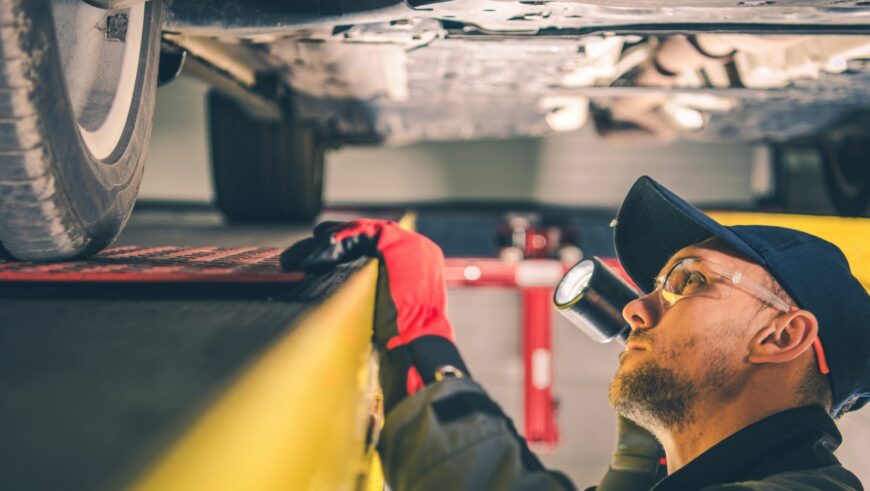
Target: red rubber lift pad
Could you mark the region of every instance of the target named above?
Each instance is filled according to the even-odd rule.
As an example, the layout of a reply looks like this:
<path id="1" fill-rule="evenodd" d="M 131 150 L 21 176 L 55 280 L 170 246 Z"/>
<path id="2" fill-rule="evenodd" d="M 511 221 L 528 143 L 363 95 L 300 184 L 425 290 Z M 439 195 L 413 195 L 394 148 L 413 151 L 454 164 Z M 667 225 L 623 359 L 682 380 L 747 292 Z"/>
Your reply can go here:
<path id="1" fill-rule="evenodd" d="M 54 263 L 12 262 L 0 261 L 0 281 L 41 282 L 224 282 L 254 283 L 275 282 L 296 282 L 304 278 L 303 273 L 281 271 L 278 258 L 283 248 L 238 247 L 234 248 L 216 247 L 179 247 L 173 246 L 151 247 L 125 246 L 108 249 L 86 260 Z"/>

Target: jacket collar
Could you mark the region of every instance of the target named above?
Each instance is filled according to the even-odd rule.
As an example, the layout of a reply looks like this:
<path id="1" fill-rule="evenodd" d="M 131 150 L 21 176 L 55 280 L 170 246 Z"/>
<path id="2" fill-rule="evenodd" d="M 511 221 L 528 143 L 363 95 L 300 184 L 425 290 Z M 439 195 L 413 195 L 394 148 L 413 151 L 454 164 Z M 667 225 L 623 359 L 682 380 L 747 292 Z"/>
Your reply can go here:
<path id="1" fill-rule="evenodd" d="M 831 417 L 819 406 L 805 406 L 780 412 L 750 425 L 729 436 L 654 486 L 654 491 L 696 489 L 718 484 L 759 479 L 778 473 L 796 470 L 818 468 L 839 463 L 832 453 L 842 441 L 842 437 Z"/>

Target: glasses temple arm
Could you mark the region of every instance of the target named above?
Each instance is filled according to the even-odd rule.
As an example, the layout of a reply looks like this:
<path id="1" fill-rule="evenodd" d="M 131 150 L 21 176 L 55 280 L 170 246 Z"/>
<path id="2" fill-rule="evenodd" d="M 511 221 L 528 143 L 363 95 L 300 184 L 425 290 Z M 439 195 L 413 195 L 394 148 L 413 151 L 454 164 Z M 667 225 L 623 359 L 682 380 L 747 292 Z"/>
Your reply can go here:
<path id="1" fill-rule="evenodd" d="M 732 282 L 735 286 L 739 284 L 741 287 L 749 290 L 761 300 L 764 301 L 773 307 L 783 312 L 789 312 L 792 306 L 780 298 L 770 290 L 752 281 L 745 278 L 741 273 L 737 272 L 732 276 Z"/>

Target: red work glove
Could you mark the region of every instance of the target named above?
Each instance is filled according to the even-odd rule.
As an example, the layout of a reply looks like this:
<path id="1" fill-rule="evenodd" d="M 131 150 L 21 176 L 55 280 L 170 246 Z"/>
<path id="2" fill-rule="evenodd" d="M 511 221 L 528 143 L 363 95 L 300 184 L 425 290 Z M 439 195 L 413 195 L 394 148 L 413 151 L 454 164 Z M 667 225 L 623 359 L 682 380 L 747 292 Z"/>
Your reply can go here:
<path id="1" fill-rule="evenodd" d="M 451 365 L 467 375 L 467 370 L 454 344 L 454 334 L 446 315 L 446 285 L 443 275 L 444 261 L 443 254 L 438 246 L 422 235 L 402 229 L 397 223 L 383 220 L 360 219 L 345 223 L 327 222 L 315 227 L 313 236 L 294 245 L 281 254 L 281 269 L 304 271 L 308 273 L 323 273 L 342 263 L 346 263 L 364 256 L 380 259 L 374 326 L 374 341 L 381 353 L 382 385 L 385 392 L 385 405 L 387 410 L 402 398 L 434 380 L 436 371 L 446 365 Z"/>

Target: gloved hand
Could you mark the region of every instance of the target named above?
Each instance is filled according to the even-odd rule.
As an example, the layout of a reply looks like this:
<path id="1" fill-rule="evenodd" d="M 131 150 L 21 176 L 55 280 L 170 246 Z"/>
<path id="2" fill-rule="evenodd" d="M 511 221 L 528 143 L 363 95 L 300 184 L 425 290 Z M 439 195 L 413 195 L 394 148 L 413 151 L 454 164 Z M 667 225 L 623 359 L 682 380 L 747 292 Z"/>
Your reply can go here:
<path id="1" fill-rule="evenodd" d="M 339 264 L 349 262 L 364 256 L 380 259 L 374 326 L 374 341 L 381 355 L 381 382 L 385 395 L 385 409 L 389 410 L 398 401 L 434 380 L 436 371 L 447 364 L 455 367 L 465 374 L 469 374 L 455 346 L 453 329 L 446 316 L 446 284 L 443 276 L 444 258 L 440 248 L 425 236 L 402 229 L 397 223 L 383 220 L 360 219 L 349 222 L 325 222 L 314 228 L 313 236 L 297 243 L 281 254 L 281 269 L 320 273 L 327 272 Z"/>
<path id="2" fill-rule="evenodd" d="M 655 484 L 666 476 L 667 470 L 664 459 L 665 455 L 662 447 L 652 434 L 632 421 L 618 414 L 617 425 L 617 447 L 613 454 L 609 469 L 600 483 L 595 489 L 599 491 L 617 491 L 650 490 Z"/>

